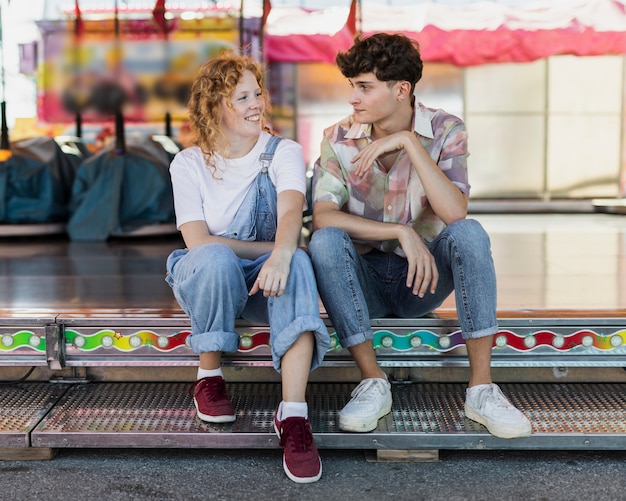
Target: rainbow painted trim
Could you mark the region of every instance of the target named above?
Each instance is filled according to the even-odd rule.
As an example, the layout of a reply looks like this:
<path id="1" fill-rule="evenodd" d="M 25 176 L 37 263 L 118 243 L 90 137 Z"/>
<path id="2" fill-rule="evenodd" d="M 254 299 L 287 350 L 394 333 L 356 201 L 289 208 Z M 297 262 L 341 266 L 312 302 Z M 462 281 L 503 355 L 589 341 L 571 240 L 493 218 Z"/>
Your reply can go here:
<path id="1" fill-rule="evenodd" d="M 39 335 L 32 331 L 26 330 L 22 330 L 11 334 L 2 334 L 0 337 L 0 352 L 4 351 L 7 352 L 13 351 L 17 349 L 26 347 L 36 351 L 45 352 L 46 348 L 46 344 L 45 337 Z"/>
<path id="2" fill-rule="evenodd" d="M 560 352 L 567 352 L 572 350 L 592 348 L 603 351 L 615 350 L 626 345 L 626 330 L 620 330 L 607 334 L 596 332 L 592 330 L 580 330 L 566 335 L 544 330 L 522 334 L 518 334 L 509 330 L 500 330 L 494 337 L 493 346 L 495 350 L 508 348 L 520 352 L 528 352 L 541 347 L 548 347 Z M 90 334 L 82 334 L 77 330 L 66 329 L 65 333 L 66 343 L 76 350 L 85 351 L 113 348 L 123 352 L 129 352 L 146 347 L 167 353 L 187 345 L 187 341 L 190 331 L 179 331 L 169 335 L 163 335 L 147 330 L 142 330 L 126 335 L 114 330 L 106 329 Z M 386 349 L 398 351 L 423 350 L 444 353 L 466 344 L 460 330 L 442 336 L 428 330 L 418 330 L 400 335 L 388 330 L 379 330 L 373 334 L 373 344 L 375 349 Z M 7 333 L 0 335 L 0 351 L 9 352 L 22 348 L 26 348 L 45 353 L 46 341 L 44 337 L 30 330 L 21 330 L 14 333 Z M 241 335 L 239 352 L 250 352 L 262 347 L 269 347 L 270 331 L 257 331 Z M 329 351 L 342 349 L 337 334 L 332 333 Z"/>
<path id="3" fill-rule="evenodd" d="M 493 348 L 498 349 L 508 348 L 521 352 L 531 351 L 540 347 L 549 347 L 558 351 L 564 352 L 578 348 L 593 348 L 606 351 L 618 348 L 626 343 L 626 330 L 620 330 L 610 334 L 602 334 L 589 330 L 580 330 L 568 335 L 564 335 L 544 330 L 522 335 L 513 332 L 509 330 L 502 330 L 494 335 Z M 420 348 L 441 352 L 447 352 L 465 344 L 460 330 L 445 336 L 440 336 L 430 331 L 420 330 L 402 335 L 398 335 L 389 331 L 375 331 L 373 341 L 375 349 L 383 348 L 404 351 Z"/>

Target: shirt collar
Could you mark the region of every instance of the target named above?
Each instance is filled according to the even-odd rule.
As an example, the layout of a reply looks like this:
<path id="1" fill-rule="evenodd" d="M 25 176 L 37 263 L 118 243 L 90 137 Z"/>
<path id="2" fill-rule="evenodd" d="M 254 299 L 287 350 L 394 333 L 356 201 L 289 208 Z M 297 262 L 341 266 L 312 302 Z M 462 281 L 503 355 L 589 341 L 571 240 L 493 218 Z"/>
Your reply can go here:
<path id="1" fill-rule="evenodd" d="M 434 139 L 434 134 L 432 128 L 432 118 L 433 112 L 421 103 L 416 101 L 413 130 L 420 135 L 427 138 Z M 345 135 L 345 138 L 352 139 L 366 138 L 371 136 L 372 124 L 362 124 L 354 122 L 350 127 L 348 131 Z"/>
<path id="2" fill-rule="evenodd" d="M 362 124 L 355 122 L 350 126 L 349 131 L 345 134 L 345 138 L 350 139 L 355 139 L 366 138 L 371 136 L 371 132 L 372 124 Z"/>
<path id="3" fill-rule="evenodd" d="M 420 102 L 416 102 L 413 130 L 422 136 L 430 139 L 434 139 L 434 133 L 432 127 L 432 121 L 433 111 L 427 108 Z"/>

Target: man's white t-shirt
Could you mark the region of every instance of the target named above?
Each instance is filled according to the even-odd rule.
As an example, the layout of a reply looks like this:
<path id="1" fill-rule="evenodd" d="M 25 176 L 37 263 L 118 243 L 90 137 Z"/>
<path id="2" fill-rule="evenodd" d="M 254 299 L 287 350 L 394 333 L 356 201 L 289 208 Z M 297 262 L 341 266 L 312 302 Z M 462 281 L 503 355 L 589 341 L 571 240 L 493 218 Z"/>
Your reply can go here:
<path id="1" fill-rule="evenodd" d="M 188 222 L 201 220 L 206 222 L 210 233 L 218 236 L 225 233 L 262 167 L 259 157 L 264 150 L 271 135 L 264 131 L 252 150 L 243 157 L 235 159 L 226 159 L 216 154 L 215 159 L 218 179 L 214 178 L 199 147 L 195 146 L 187 148 L 176 154 L 170 166 L 170 173 L 172 181 L 177 228 Z M 278 145 L 269 169 L 270 178 L 276 188 L 277 193 L 287 190 L 296 190 L 306 195 L 305 165 L 302 148 L 298 143 L 284 138 Z"/>

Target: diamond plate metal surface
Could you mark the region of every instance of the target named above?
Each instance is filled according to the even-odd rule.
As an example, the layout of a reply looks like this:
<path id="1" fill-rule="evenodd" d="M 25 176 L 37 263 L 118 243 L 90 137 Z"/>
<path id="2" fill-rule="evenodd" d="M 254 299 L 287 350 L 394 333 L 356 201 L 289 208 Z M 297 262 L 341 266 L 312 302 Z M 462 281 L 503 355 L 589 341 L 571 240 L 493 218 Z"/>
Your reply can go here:
<path id="1" fill-rule="evenodd" d="M 38 428 L 38 432 L 46 431 L 59 433 L 96 432 L 103 433 L 150 432 L 169 433 L 192 432 L 256 432 L 269 430 L 274 411 L 279 402 L 280 388 L 275 384 L 231 384 L 228 388 L 238 418 L 234 423 L 226 425 L 216 425 L 205 423 L 196 418 L 195 409 L 192 399 L 188 392 L 190 383 L 96 383 L 77 386 L 73 388 Z"/>
<path id="2" fill-rule="evenodd" d="M 48 383 L 22 383 L 20 384 L 12 384 L 0 385 L 0 446 L 9 447 L 26 447 L 30 445 L 29 435 L 32 430 L 49 410 L 61 397 L 68 387 L 61 385 L 52 385 Z"/>
<path id="3" fill-rule="evenodd" d="M 501 388 L 511 401 L 527 415 L 533 424 L 533 437 L 514 440 L 494 438 L 480 425 L 464 417 L 463 408 L 465 385 L 453 383 L 394 383 L 392 413 L 380 420 L 378 428 L 373 433 L 359 434 L 344 433 L 337 429 L 337 413 L 349 399 L 354 384 L 311 383 L 308 390 L 310 421 L 319 446 L 331 448 L 394 448 L 399 449 L 432 448 L 525 448 L 541 449 L 562 448 L 623 448 L 626 436 L 626 384 L 502 384 Z M 33 445 L 43 447 L 144 447 L 271 448 L 279 446 L 272 429 L 272 419 L 281 397 L 280 385 L 275 383 L 234 383 L 227 386 L 237 415 L 236 422 L 229 424 L 207 424 L 196 418 L 188 383 L 91 383 L 72 387 L 32 433 Z M 600 440 L 589 440 L 596 435 Z"/>

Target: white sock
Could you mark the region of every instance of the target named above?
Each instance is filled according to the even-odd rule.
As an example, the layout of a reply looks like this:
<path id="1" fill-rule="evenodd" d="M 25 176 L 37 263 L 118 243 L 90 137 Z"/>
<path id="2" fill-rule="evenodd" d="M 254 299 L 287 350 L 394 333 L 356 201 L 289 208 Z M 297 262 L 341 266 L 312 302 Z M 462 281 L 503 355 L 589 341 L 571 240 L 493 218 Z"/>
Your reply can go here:
<path id="1" fill-rule="evenodd" d="M 308 418 L 308 406 L 306 402 L 292 402 L 282 401 L 279 406 L 278 413 L 278 420 L 281 421 L 289 417 L 299 417 Z"/>
<path id="2" fill-rule="evenodd" d="M 198 370 L 197 379 L 199 380 L 206 377 L 212 377 L 219 376 L 223 378 L 223 373 L 221 368 L 209 370 L 199 368 Z"/>

